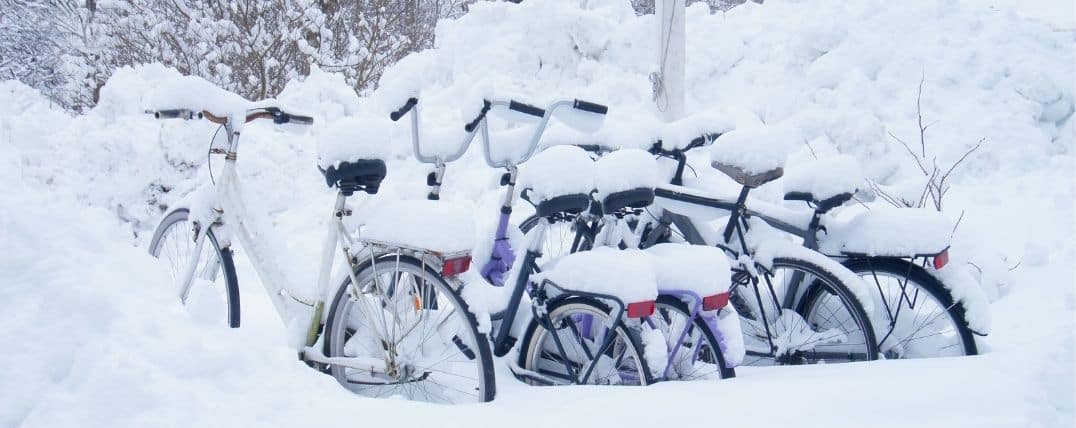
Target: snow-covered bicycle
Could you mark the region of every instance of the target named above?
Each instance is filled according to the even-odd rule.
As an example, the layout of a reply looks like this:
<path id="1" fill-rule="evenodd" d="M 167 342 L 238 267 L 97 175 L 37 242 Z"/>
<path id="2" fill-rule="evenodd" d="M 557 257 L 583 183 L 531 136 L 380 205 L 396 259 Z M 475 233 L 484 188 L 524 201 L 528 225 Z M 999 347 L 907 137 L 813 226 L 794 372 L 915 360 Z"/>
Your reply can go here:
<path id="1" fill-rule="evenodd" d="M 731 299 L 741 317 L 746 349 L 745 365 L 794 364 L 873 360 L 878 357 L 878 350 L 867 306 L 871 303 L 863 281 L 843 266 L 817 252 L 798 246 L 781 237 L 772 224 L 780 220 L 747 210 L 747 197 L 751 189 L 780 177 L 781 167 L 772 157 L 751 155 L 735 156 L 736 150 L 758 150 L 745 142 L 727 145 L 714 151 L 727 155 L 727 162 L 715 161 L 713 166 L 727 174 L 743 187 L 734 201 L 682 186 L 687 151 L 712 144 L 719 134 L 705 134 L 686 142 L 658 142 L 649 150 L 654 155 L 673 159 L 676 163 L 670 183 L 655 188 L 655 206 L 647 216 L 636 216 L 640 221 L 615 239 L 645 248 L 664 242 L 681 241 L 698 245 L 714 245 L 725 250 L 733 262 L 733 290 Z M 549 239 L 548 252 L 573 252 L 590 248 L 600 234 L 608 234 L 602 217 L 582 215 L 565 218 L 557 232 L 563 236 Z M 713 229 L 709 222 L 726 217 L 724 230 Z M 532 226 L 533 219 L 520 225 L 525 230 Z M 749 165 L 753 161 L 768 164 L 763 166 Z M 591 150 L 606 150 L 599 144 Z"/>
<path id="2" fill-rule="evenodd" d="M 236 165 L 241 132 L 245 123 L 267 118 L 278 124 L 312 124 L 311 118 L 290 113 L 271 102 L 252 103 L 195 78 L 186 78 L 153 114 L 158 118 L 206 119 L 222 126 L 228 139 L 224 147 L 211 147 L 211 153 L 224 156 L 224 167 L 215 183 L 205 183 L 184 206 L 173 208 L 159 224 L 148 249 L 153 256 L 168 262 L 179 299 L 195 313 L 236 328 L 240 323 L 239 291 L 232 252 L 233 237 L 242 245 L 287 330 L 290 342 L 303 362 L 334 375 L 345 387 L 357 393 L 375 397 L 402 396 L 409 399 L 449 403 L 489 401 L 495 395 L 492 363 L 485 335 L 478 333 L 474 318 L 453 287 L 452 278 L 469 267 L 469 248 L 458 240 L 427 241 L 429 229 L 448 231 L 471 224 L 471 219 L 437 205 L 380 202 L 353 211 L 346 203 L 349 197 L 360 192 L 375 194 L 387 173 L 384 161 L 386 142 L 378 140 L 377 121 L 357 121 L 348 132 L 326 132 L 329 144 L 345 145 L 347 156 L 319 160 L 327 184 L 337 190 L 336 201 L 330 212 L 317 281 L 301 281 L 274 250 L 273 229 L 246 209 Z M 343 220 L 354 213 L 367 213 L 356 237 Z M 329 317 L 325 317 L 325 296 L 336 291 Z M 335 257 L 344 258 L 343 272 L 333 275 Z M 416 208 L 429 215 L 415 218 Z M 416 230 L 411 235 L 397 230 Z"/>
<path id="3" fill-rule="evenodd" d="M 418 100 L 412 97 L 392 118 L 411 112 L 412 137 L 418 159 L 436 165 L 429 178 L 430 198 L 438 198 L 446 163 L 459 158 L 466 151 L 475 131 L 483 138 L 485 162 L 491 167 L 506 170 L 500 184 L 505 187 L 505 197 L 498 213 L 498 227 L 491 250 L 492 255 L 480 270 L 484 278 L 462 286 L 477 289 L 475 293 L 492 292 L 503 297 L 497 288 L 510 284 L 506 307 L 491 314 L 491 345 L 495 355 L 503 356 L 518 348 L 518 354 L 507 359 L 516 376 L 536 385 L 584 384 L 645 385 L 654 381 L 644 356 L 644 344 L 636 328 L 640 318 L 653 314 L 657 293 L 654 282 L 633 274 L 643 267 L 638 261 L 641 254 L 579 254 L 543 271 L 536 262 L 547 223 L 541 223 L 525 237 L 526 253 L 518 260 L 507 243 L 506 231 L 516 196 L 515 188 L 520 177 L 518 165 L 527 162 L 521 184 L 542 218 L 588 209 L 593 184 L 588 167 L 574 168 L 574 154 L 547 150 L 534 155 L 543 131 L 554 116 L 579 124 L 599 122 L 606 111 L 605 106 L 578 100 L 557 101 L 545 109 L 514 101 L 486 100 L 474 119 L 464 127 L 469 136 L 465 142 L 442 156 L 424 155 L 420 150 Z M 492 110 L 538 121 L 523 147 L 502 147 L 497 156 L 493 154 L 486 115 Z M 531 317 L 521 309 L 529 305 Z M 590 162 L 586 154 L 578 153 L 585 161 Z"/>

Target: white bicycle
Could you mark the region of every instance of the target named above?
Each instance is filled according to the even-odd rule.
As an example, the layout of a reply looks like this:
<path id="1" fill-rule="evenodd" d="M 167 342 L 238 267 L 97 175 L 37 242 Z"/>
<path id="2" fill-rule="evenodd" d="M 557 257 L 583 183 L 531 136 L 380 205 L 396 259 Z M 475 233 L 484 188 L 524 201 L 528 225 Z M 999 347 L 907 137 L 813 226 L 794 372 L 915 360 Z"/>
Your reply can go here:
<path id="1" fill-rule="evenodd" d="M 173 208 L 160 223 L 149 246 L 149 252 L 169 265 L 179 299 L 196 315 L 236 328 L 240 326 L 240 296 L 232 251 L 233 237 L 242 245 L 282 321 L 302 362 L 333 376 L 350 391 L 373 397 L 401 396 L 413 400 L 448 403 L 489 401 L 495 396 L 493 367 L 486 336 L 478 332 L 473 316 L 457 292 L 460 282 L 454 277 L 469 268 L 469 249 L 428 248 L 424 243 L 396 236 L 394 229 L 405 218 L 415 219 L 413 204 L 380 203 L 354 236 L 343 221 L 354 212 L 345 203 L 355 192 L 376 193 L 387 172 L 383 159 L 358 157 L 323 167 L 327 185 L 338 189 L 323 245 L 316 291 L 300 285 L 311 281 L 300 282 L 273 252 L 272 230 L 246 210 L 236 166 L 240 132 L 246 122 L 269 118 L 275 123 L 312 124 L 312 118 L 289 113 L 268 104 L 247 104 L 238 114 L 234 105 L 200 105 L 152 111 L 156 118 L 206 119 L 221 125 L 227 136 L 226 147 L 209 149 L 211 154 L 224 156 L 224 168 L 215 182 L 199 188 L 189 205 Z M 473 220 L 438 211 L 434 201 L 420 208 L 424 218 L 442 225 Z M 342 255 L 347 264 L 334 276 L 333 267 L 337 254 Z M 334 304 L 326 315 L 326 297 L 332 295 Z"/>

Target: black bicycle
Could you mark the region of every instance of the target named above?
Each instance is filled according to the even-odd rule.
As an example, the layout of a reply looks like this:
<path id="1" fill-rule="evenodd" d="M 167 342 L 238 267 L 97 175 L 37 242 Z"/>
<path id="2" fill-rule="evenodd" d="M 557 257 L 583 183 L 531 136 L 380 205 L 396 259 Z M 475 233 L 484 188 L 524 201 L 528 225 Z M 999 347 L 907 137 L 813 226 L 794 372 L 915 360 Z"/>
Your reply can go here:
<path id="1" fill-rule="evenodd" d="M 681 186 L 687 151 L 711 144 L 719 135 L 708 134 L 696 138 L 683 147 L 667 147 L 659 140 L 650 149 L 650 153 L 678 162 L 671 185 L 655 189 L 655 207 L 648 208 L 645 215 L 636 217 L 632 223 L 635 236 L 626 242 L 638 242 L 643 249 L 664 242 L 686 242 L 691 244 L 714 245 L 724 250 L 733 263 L 732 305 L 739 314 L 747 350 L 743 365 L 802 364 L 874 360 L 878 358 L 878 348 L 870 318 L 864 306 L 871 304 L 864 282 L 845 267 L 817 252 L 781 239 L 773 239 L 774 230 L 769 219 L 747 210 L 749 190 L 780 177 L 780 169 L 754 174 L 745 173 L 738 165 L 721 164 L 715 165 L 743 186 L 737 200 L 730 202 Z M 602 218 L 588 213 L 557 217 L 556 227 L 548 232 L 543 251 L 547 256 L 589 249 L 604 225 Z M 708 221 L 728 216 L 723 231 L 711 230 Z M 528 219 L 520 225 L 525 232 L 534 226 L 535 219 Z M 585 147 L 599 154 L 605 149 L 598 146 Z"/>
<path id="2" fill-rule="evenodd" d="M 823 252 L 828 257 L 838 262 L 866 282 L 870 292 L 868 299 L 872 323 L 879 350 L 885 358 L 916 358 L 946 356 L 976 355 L 978 351 L 974 337 L 976 333 L 967 320 L 965 303 L 956 299 L 940 278 L 940 271 L 948 264 L 948 246 L 942 238 L 934 248 L 908 254 L 899 242 L 889 247 L 876 245 L 869 252 L 831 242 L 834 238 L 826 229 L 824 220 L 837 208 L 851 200 L 856 190 L 852 182 L 841 191 L 820 195 L 789 187 L 784 199 L 806 202 L 813 209 L 809 215 L 788 216 L 764 202 L 746 198 L 747 185 L 736 202 L 714 197 L 695 189 L 682 187 L 688 151 L 707 145 L 717 138 L 716 134 L 695 139 L 685 147 L 666 149 L 660 141 L 649 150 L 654 155 L 674 161 L 677 167 L 669 185 L 655 191 L 663 208 L 672 205 L 696 213 L 710 209 L 739 212 L 738 217 L 745 219 L 755 218 L 775 229 L 800 239 L 806 249 Z M 706 226 L 686 213 L 676 214 L 674 209 L 652 209 L 635 219 L 634 225 L 641 225 L 642 245 L 681 240 L 692 243 L 710 243 L 699 230 L 706 230 Z M 547 240 L 546 253 L 576 251 L 586 246 L 589 238 L 603 225 L 598 219 L 584 215 L 564 219 Z M 739 296 L 734 295 L 732 304 L 746 312 L 753 308 Z M 598 145 L 582 146 L 598 156 L 610 149 Z M 797 308 L 795 301 L 785 301 L 782 307 Z M 793 283 L 801 283 L 805 275 L 796 274 Z M 779 179 L 780 173 L 776 172 L 763 182 Z M 723 237 L 732 237 L 727 226 Z"/>

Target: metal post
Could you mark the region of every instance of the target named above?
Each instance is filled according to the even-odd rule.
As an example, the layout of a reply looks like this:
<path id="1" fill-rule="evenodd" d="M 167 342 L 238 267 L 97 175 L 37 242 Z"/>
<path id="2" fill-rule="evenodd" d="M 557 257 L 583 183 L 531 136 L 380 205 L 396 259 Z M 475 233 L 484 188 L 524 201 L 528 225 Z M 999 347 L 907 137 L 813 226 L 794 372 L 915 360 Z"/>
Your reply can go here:
<path id="1" fill-rule="evenodd" d="M 651 76 L 654 86 L 654 98 L 655 104 L 664 121 L 669 122 L 682 118 L 685 114 L 685 64 L 686 50 L 685 35 L 686 31 L 685 8 L 685 0 L 655 0 L 655 12 L 659 27 L 657 57 L 659 70 Z"/>

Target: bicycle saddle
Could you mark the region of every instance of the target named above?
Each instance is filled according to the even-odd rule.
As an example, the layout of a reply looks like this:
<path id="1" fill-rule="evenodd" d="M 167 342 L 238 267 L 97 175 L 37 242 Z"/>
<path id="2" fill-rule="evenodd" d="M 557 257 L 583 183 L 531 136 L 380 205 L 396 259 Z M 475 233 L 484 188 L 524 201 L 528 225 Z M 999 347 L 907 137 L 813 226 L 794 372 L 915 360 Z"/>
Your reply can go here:
<path id="1" fill-rule="evenodd" d="M 818 211 L 825 212 L 846 203 L 865 181 L 858 161 L 850 155 L 838 155 L 791 166 L 783 180 L 783 186 L 786 193 L 784 199 L 802 201 L 813 203 Z"/>
<path id="2" fill-rule="evenodd" d="M 376 194 L 382 181 L 388 172 L 384 160 L 376 159 L 360 159 L 355 161 L 341 162 L 337 165 L 330 166 L 326 169 L 319 168 L 324 175 L 328 186 L 340 189 L 347 197 L 357 191 L 364 191 L 370 194 Z"/>
<path id="3" fill-rule="evenodd" d="M 596 180 L 597 200 L 601 202 L 598 211 L 604 214 L 613 214 L 626 209 L 637 209 L 646 207 L 653 203 L 654 197 L 654 187 L 658 185 L 658 166 L 654 156 L 646 151 L 638 149 L 623 149 L 611 153 L 599 159 L 596 163 Z"/>
<path id="4" fill-rule="evenodd" d="M 644 208 L 652 204 L 654 199 L 654 188 L 637 188 L 611 193 L 601 200 L 601 212 L 605 214 L 611 214 L 624 209 L 639 209 Z"/>
<path id="5" fill-rule="evenodd" d="M 581 193 L 561 195 L 535 202 L 528 194 L 531 189 L 527 188 L 521 192 L 521 197 L 535 206 L 537 216 L 550 217 L 560 213 L 573 214 L 577 214 L 586 210 L 590 207 L 592 197 L 588 194 Z"/>
<path id="6" fill-rule="evenodd" d="M 781 177 L 783 174 L 783 168 L 779 167 L 759 173 L 751 173 L 746 171 L 739 166 L 725 163 L 718 161 L 712 161 L 711 166 L 725 174 L 741 185 L 750 188 L 755 188 Z"/>
<path id="7" fill-rule="evenodd" d="M 755 126 L 746 128 L 738 128 L 722 135 L 711 147 L 711 166 L 727 175 L 744 187 L 755 188 L 781 177 L 784 173 L 784 166 L 788 153 L 802 141 L 802 137 L 793 128 L 782 126 Z"/>

